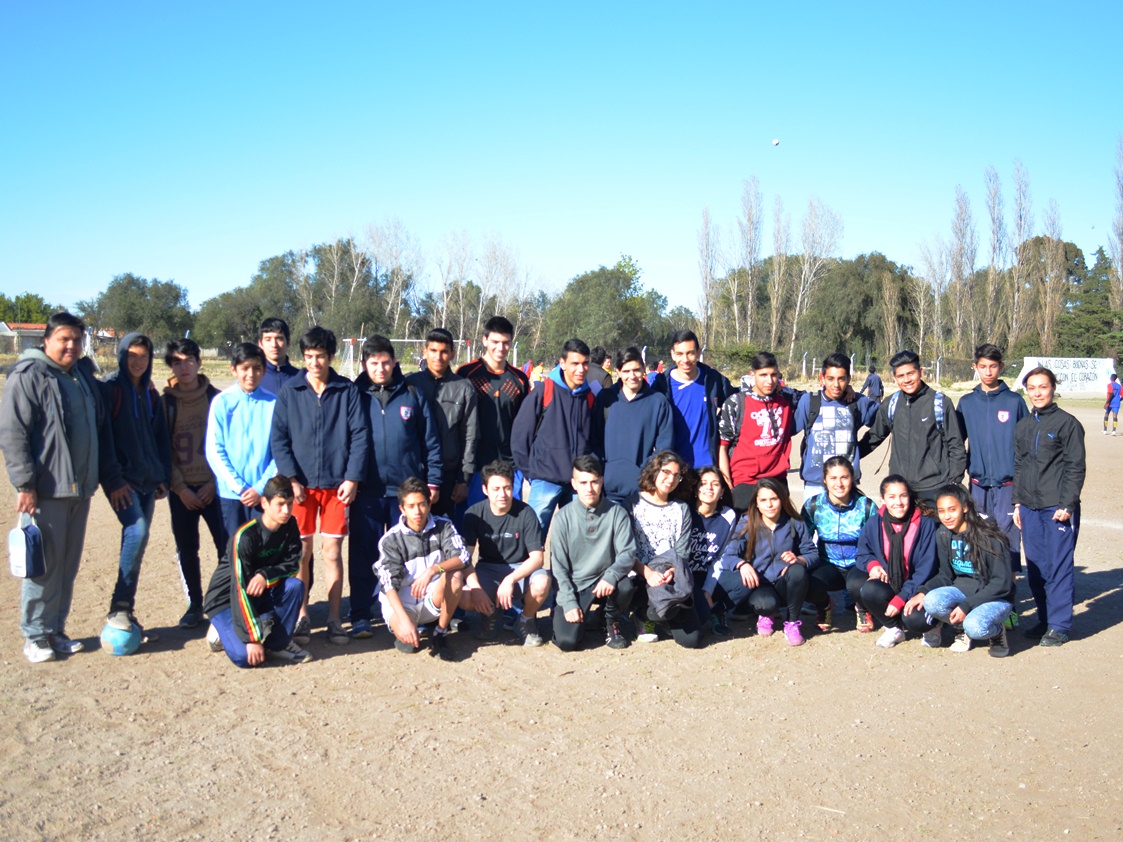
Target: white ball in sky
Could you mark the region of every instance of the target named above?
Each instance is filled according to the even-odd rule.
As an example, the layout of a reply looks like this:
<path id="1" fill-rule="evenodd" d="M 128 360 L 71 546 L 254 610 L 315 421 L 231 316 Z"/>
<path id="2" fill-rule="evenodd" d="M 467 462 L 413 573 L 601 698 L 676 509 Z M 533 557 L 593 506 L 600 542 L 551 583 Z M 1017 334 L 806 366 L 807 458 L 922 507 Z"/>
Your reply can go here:
<path id="1" fill-rule="evenodd" d="M 772 145 L 774 146 L 778 146 L 780 142 L 779 139 L 775 139 L 772 141 Z"/>

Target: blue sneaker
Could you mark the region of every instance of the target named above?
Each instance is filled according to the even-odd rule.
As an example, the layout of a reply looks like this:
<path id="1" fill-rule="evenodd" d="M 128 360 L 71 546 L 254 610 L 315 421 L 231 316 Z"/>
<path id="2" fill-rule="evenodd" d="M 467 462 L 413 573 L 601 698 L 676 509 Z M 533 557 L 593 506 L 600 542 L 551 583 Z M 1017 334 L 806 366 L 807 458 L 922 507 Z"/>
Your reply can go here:
<path id="1" fill-rule="evenodd" d="M 368 639 L 373 636 L 372 627 L 370 621 L 364 619 L 360 619 L 352 622 L 351 627 L 351 636 L 355 639 Z"/>

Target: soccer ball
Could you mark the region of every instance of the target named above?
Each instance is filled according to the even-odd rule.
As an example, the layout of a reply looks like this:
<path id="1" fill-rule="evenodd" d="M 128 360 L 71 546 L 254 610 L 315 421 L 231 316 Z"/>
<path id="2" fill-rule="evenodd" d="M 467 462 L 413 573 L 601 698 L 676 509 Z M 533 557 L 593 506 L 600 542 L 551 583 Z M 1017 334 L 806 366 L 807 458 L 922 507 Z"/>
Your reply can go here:
<path id="1" fill-rule="evenodd" d="M 106 623 L 100 635 L 102 649 L 111 655 L 118 656 L 130 655 L 136 652 L 142 641 L 142 634 L 140 629 L 134 622 L 128 632 Z"/>

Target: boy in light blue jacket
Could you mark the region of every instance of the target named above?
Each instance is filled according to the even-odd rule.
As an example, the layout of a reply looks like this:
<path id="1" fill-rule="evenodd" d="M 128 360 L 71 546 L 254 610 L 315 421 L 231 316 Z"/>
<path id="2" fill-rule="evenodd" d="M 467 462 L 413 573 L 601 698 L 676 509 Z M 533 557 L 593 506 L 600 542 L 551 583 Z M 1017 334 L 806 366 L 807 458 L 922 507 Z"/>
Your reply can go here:
<path id="1" fill-rule="evenodd" d="M 267 481 L 278 472 L 271 448 L 272 419 L 276 397 L 261 386 L 265 368 L 265 358 L 261 348 L 250 343 L 242 343 L 234 347 L 231 358 L 231 372 L 236 382 L 217 396 L 211 404 L 206 436 L 206 458 L 216 477 L 224 524 L 228 535 L 233 536 L 243 524 L 262 514 L 261 497 Z"/>

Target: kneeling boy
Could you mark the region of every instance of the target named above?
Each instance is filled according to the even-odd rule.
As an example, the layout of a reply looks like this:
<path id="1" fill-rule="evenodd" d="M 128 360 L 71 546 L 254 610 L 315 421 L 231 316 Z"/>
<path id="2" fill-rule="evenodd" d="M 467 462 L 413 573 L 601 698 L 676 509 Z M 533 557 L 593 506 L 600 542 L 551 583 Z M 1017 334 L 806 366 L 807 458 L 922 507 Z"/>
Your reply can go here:
<path id="1" fill-rule="evenodd" d="M 485 639 L 493 637 L 500 610 L 508 610 L 521 599 L 523 606 L 515 630 L 527 648 L 541 646 L 544 642 L 537 629 L 537 613 L 550 594 L 550 575 L 543 569 L 544 549 L 538 518 L 529 506 L 513 497 L 515 469 L 510 462 L 496 460 L 482 469 L 483 488 L 487 499 L 470 507 L 464 515 L 462 526 L 466 550 L 470 558 L 474 547 L 479 544 L 479 556 L 473 572 L 468 573 L 461 607 L 480 612 L 485 617 L 481 637 Z"/>
<path id="2" fill-rule="evenodd" d="M 584 636 L 584 619 L 593 602 L 603 602 L 609 647 L 616 649 L 626 648 L 629 644 L 621 629 L 621 621 L 628 610 L 635 592 L 635 578 L 630 576 L 636 562 L 636 546 L 630 518 L 626 510 L 602 497 L 603 469 L 599 459 L 590 455 L 576 457 L 573 463 L 571 483 L 577 498 L 559 510 L 553 521 L 551 536 L 551 567 L 557 582 L 557 603 L 553 612 L 554 643 L 565 652 L 579 648 Z"/>
<path id="3" fill-rule="evenodd" d="M 294 493 L 291 481 L 283 476 L 275 476 L 266 483 L 262 495 L 262 513 L 239 529 L 231 539 L 228 551 L 213 574 L 204 601 L 204 611 L 212 623 L 207 639 L 213 651 L 224 649 L 231 661 L 240 667 L 258 666 L 268 657 L 291 663 L 305 663 L 313 656 L 291 640 L 303 597 L 304 585 L 296 576 L 300 567 L 302 545 L 298 528 L 292 516 Z"/>
<path id="4" fill-rule="evenodd" d="M 400 651 L 413 652 L 421 645 L 417 626 L 437 621 L 430 643 L 430 654 L 443 660 L 453 660 L 447 645 L 447 633 L 454 612 L 459 602 L 463 583 L 461 570 L 469 566 L 470 557 L 459 534 L 448 519 L 430 515 L 431 495 L 426 481 L 410 476 L 398 486 L 399 522 L 388 530 L 379 542 L 379 556 L 374 566 L 379 582 L 379 598 L 384 619 L 395 637 L 395 645 Z"/>

